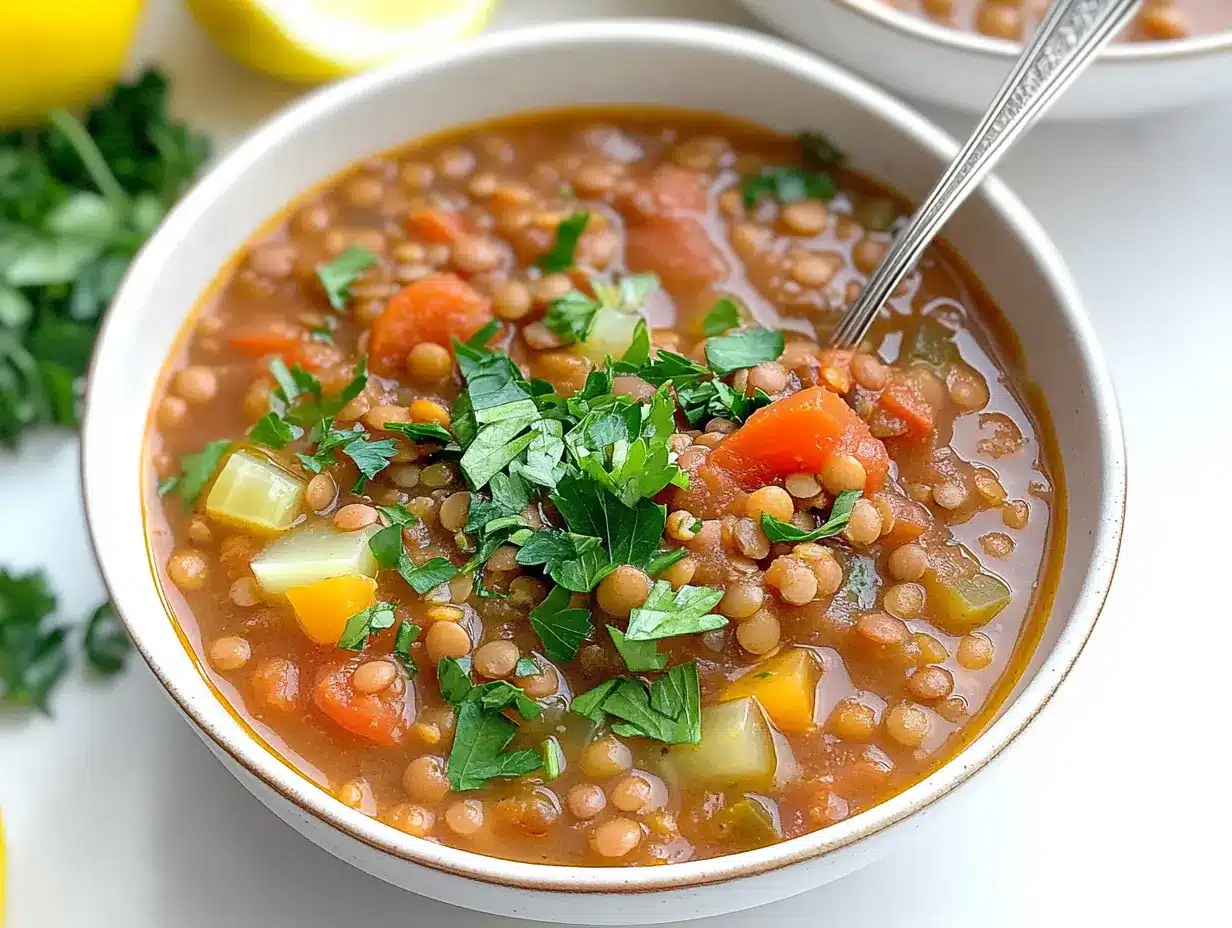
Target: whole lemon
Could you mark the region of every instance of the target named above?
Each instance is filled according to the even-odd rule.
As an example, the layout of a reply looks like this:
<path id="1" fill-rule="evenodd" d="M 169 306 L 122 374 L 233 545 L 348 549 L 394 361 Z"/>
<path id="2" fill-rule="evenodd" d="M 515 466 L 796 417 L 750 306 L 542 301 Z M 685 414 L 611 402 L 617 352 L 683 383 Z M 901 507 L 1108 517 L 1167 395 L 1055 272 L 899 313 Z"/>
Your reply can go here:
<path id="1" fill-rule="evenodd" d="M 73 107 L 86 103 L 117 80 L 143 6 L 142 0 L 0 0 L 0 126 L 13 126 L 39 120 L 48 110 L 57 107 Z"/>

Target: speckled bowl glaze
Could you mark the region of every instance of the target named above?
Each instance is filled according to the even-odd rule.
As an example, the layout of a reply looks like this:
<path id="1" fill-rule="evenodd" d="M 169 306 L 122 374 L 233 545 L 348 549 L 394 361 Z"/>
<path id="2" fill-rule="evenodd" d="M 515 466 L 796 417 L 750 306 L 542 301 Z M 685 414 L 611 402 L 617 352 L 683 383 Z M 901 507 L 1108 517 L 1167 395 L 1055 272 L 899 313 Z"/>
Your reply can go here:
<path id="1" fill-rule="evenodd" d="M 1022 49 L 1018 43 L 948 27 L 894 7 L 883 0 L 739 0 L 753 14 L 787 38 L 811 48 L 906 97 L 967 111 L 983 112 Z M 1089 120 L 1130 117 L 1185 106 L 1232 93 L 1232 31 L 1174 41 L 1111 44 L 1043 118 L 1052 120 Z"/>
<path id="2" fill-rule="evenodd" d="M 748 853 L 654 868 L 587 868 L 535 865 L 487 857 L 408 836 L 343 805 L 262 747 L 216 698 L 176 633 L 150 564 L 146 543 L 141 462 L 146 420 L 164 360 L 203 290 L 252 232 L 294 197 L 365 155 L 443 128 L 516 112 L 589 103 L 661 104 L 724 113 L 786 129 L 821 127 L 848 151 L 854 165 L 911 196 L 921 196 L 956 149 L 953 140 L 887 95 L 810 55 L 753 33 L 692 24 L 594 21 L 500 33 L 434 57 L 408 61 L 335 85 L 308 97 L 256 131 L 225 158 L 186 196 L 136 260 L 107 317 L 91 369 L 83 451 L 84 484 L 93 542 L 113 600 L 142 656 L 207 745 L 253 794 L 307 838 L 358 868 L 417 893 L 487 912 L 563 922 L 648 924 L 738 910 L 803 892 L 860 867 L 906 833 L 921 816 L 943 814 L 943 799 L 997 756 L 1038 713 L 1070 670 L 1096 621 L 1112 577 L 1121 533 L 1125 480 L 1121 428 L 1107 372 L 1073 283 L 1053 245 L 1016 197 L 994 178 L 952 220 L 947 234 L 985 283 L 1019 334 L 1031 376 L 1049 398 L 1066 471 L 1082 480 L 1069 499 L 1069 541 L 1054 609 L 1035 659 L 997 719 L 955 759 L 919 784 L 881 805 L 819 832 Z"/>

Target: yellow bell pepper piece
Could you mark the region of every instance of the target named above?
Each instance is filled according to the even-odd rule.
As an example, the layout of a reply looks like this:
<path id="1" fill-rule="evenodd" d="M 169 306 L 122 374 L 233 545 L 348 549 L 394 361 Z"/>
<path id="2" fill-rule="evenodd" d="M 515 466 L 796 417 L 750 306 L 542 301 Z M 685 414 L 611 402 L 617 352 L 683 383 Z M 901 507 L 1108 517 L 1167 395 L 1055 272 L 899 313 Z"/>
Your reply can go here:
<path id="1" fill-rule="evenodd" d="M 812 652 L 803 648 L 792 648 L 760 664 L 728 685 L 719 698 L 724 702 L 754 696 L 777 727 L 783 732 L 803 732 L 813 727 L 816 691 L 822 669 Z"/>
<path id="2" fill-rule="evenodd" d="M 285 594 L 290 602 L 301 628 L 312 641 L 320 645 L 336 645 L 343 632 L 350 617 L 375 604 L 377 583 L 373 578 L 360 575 L 345 575 L 291 588 Z"/>

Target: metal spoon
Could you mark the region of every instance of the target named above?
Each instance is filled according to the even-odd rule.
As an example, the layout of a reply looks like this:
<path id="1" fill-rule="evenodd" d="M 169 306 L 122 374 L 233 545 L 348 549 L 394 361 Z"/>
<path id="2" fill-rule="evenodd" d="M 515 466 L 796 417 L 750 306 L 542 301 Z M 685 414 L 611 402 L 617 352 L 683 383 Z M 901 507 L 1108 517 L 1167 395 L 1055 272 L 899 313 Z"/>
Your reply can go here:
<path id="1" fill-rule="evenodd" d="M 1141 0 L 1055 0 L 971 136 L 904 228 L 898 233 L 887 254 L 831 335 L 830 345 L 841 348 L 854 348 L 860 343 L 885 300 L 893 293 L 939 230 L 1021 134 L 1025 132 L 1077 78 L 1138 8 Z"/>

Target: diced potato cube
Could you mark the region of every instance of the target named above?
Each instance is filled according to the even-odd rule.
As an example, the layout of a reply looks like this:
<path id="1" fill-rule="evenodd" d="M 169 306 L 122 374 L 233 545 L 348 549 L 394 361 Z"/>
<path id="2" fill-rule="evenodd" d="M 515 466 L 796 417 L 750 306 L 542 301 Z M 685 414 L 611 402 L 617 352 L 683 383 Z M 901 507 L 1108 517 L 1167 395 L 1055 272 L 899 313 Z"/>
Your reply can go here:
<path id="1" fill-rule="evenodd" d="M 764 712 L 754 698 L 748 697 L 703 709 L 701 718 L 702 740 L 698 745 L 677 745 L 671 748 L 666 759 L 668 776 L 684 788 L 731 788 L 767 789 L 773 785 L 778 761 L 772 730 Z"/>
<path id="2" fill-rule="evenodd" d="M 304 586 L 331 578 L 352 575 L 375 576 L 378 565 L 368 546 L 369 538 L 381 529 L 379 525 L 352 532 L 340 532 L 327 524 L 300 527 L 268 545 L 251 563 L 251 568 L 264 593 L 274 595 L 285 593 L 291 588 Z"/>
<path id="3" fill-rule="evenodd" d="M 757 665 L 727 686 L 720 696 L 721 701 L 725 702 L 754 696 L 777 727 L 783 732 L 800 732 L 809 730 L 814 724 L 814 709 L 817 686 L 823 669 L 812 652 L 804 648 L 792 648 Z"/>
<path id="4" fill-rule="evenodd" d="M 300 513 L 305 487 L 304 482 L 259 452 L 241 449 L 230 456 L 209 492 L 205 506 L 207 514 L 217 521 L 261 534 L 276 534 L 287 530 Z"/>
<path id="5" fill-rule="evenodd" d="M 320 645 L 336 645 L 341 637 L 350 617 L 372 606 L 375 601 L 376 581 L 371 577 L 351 574 L 318 581 L 286 590 L 286 596 L 293 608 L 299 625 L 311 640 Z"/>

